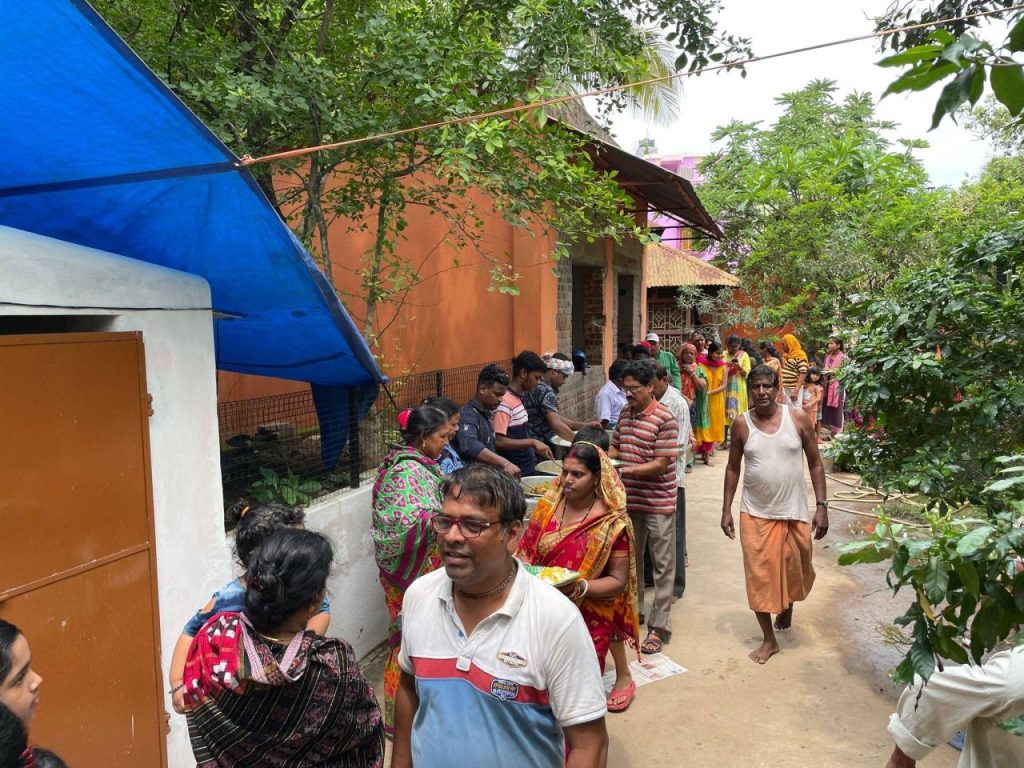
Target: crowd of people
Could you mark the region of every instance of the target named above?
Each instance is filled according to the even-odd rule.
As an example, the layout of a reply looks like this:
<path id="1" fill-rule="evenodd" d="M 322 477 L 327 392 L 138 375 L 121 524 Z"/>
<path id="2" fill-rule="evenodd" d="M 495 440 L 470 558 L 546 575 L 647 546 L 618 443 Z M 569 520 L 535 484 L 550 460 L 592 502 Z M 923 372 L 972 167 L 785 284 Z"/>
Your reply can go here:
<path id="1" fill-rule="evenodd" d="M 775 346 L 729 335 L 724 345 L 694 331 L 674 354 L 652 333 L 611 364 L 589 422 L 561 414 L 557 394 L 575 368 L 565 354 L 521 352 L 509 372 L 491 364 L 480 370 L 473 397 L 462 406 L 444 397 L 430 397 L 398 414 L 402 440 L 386 454 L 373 486 L 371 539 L 390 622 L 382 711 L 347 642 L 327 636 L 331 607 L 326 588 L 334 550 L 326 536 L 304 529 L 302 511 L 270 502 L 241 508 L 235 543 L 241 575 L 224 586 L 185 624 L 169 665 L 173 709 L 185 717 L 198 768 L 299 765 L 379 768 L 391 738 L 393 768 L 501 765 L 600 767 L 607 763 L 606 714 L 627 710 L 637 693 L 629 659 L 660 652 L 672 639 L 671 611 L 686 589 L 686 480 L 696 457 L 709 466 L 717 450 L 728 450 L 720 528 L 729 539 L 740 538 L 748 604 L 764 637 L 749 658 L 762 665 L 780 650 L 775 632 L 791 628 L 795 603 L 807 598 L 813 585 L 812 542 L 829 531 L 824 469 L 818 450 L 822 427 L 834 435 L 843 429 L 842 339 L 830 339 L 823 367 L 815 366 L 792 333 Z M 27 640 L 14 625 L 0 621 L 0 768 L 64 765 L 53 753 L 29 747 L 27 735 L 42 680 L 32 669 Z M 891 765 L 909 764 L 928 750 L 934 721 L 902 704 L 890 728 L 897 742 Z M 530 506 L 519 481 L 561 452 L 549 489 Z M 576 576 L 552 589 L 523 566 L 556 566 Z M 935 712 L 953 711 L 941 695 L 966 684 L 953 678 L 936 688 Z M 1019 654 L 1000 662 L 1024 680 Z M 803 467 L 809 470 L 816 504 L 809 511 Z M 601 679 L 610 657 L 615 680 L 608 694 Z M 741 490 L 738 523 L 732 503 Z"/>

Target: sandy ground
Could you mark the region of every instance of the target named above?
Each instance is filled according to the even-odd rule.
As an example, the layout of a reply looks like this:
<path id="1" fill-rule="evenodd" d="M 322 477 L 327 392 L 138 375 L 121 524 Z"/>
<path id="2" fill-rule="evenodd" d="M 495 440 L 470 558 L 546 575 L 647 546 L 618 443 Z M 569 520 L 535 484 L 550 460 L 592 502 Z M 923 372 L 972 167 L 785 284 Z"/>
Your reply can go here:
<path id="1" fill-rule="evenodd" d="M 627 712 L 609 715 L 610 750 L 608 765 L 614 768 L 696 766 L 700 768 L 884 767 L 892 746 L 885 728 L 897 695 L 885 674 L 902 655 L 882 641 L 876 627 L 903 612 L 905 599 L 893 600 L 885 589 L 883 567 L 839 568 L 833 546 L 856 536 L 862 519 L 834 510 L 829 535 L 815 546 L 817 580 L 808 601 L 797 604 L 793 629 L 779 634 L 782 651 L 763 666 L 752 663 L 746 654 L 761 641 L 756 622 L 746 604 L 739 542 L 726 539 L 719 527 L 725 456 L 720 453 L 713 468 L 698 466 L 687 478 L 689 568 L 686 595 L 673 609 L 673 639 L 665 654 L 688 669 L 686 673 L 641 687 Z M 953 768 L 960 753 L 945 745 L 917 765 L 927 768 Z M 380 658 L 365 667 L 379 691 Z M 830 481 L 830 494 L 843 487 Z"/>

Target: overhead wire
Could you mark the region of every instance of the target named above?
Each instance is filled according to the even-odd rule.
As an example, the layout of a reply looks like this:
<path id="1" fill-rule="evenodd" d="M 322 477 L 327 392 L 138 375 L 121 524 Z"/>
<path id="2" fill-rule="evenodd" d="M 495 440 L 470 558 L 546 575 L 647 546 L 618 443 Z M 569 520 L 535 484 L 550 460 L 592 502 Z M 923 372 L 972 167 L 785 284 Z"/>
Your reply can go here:
<path id="1" fill-rule="evenodd" d="M 395 138 L 414 133 L 512 115 L 542 108 L 618 92 L 632 88 L 666 82 L 679 78 L 691 77 L 711 72 L 738 68 L 746 65 L 846 44 L 924 28 L 937 27 L 956 22 L 985 17 L 993 17 L 1024 10 L 1024 3 L 1014 6 L 879 30 L 865 34 L 796 48 L 741 60 L 712 65 L 686 72 L 680 72 L 584 92 L 534 101 L 509 107 L 426 123 L 413 127 L 382 132 L 362 137 L 272 153 L 256 157 L 245 155 L 236 164 L 241 167 L 287 159 L 372 142 Z"/>

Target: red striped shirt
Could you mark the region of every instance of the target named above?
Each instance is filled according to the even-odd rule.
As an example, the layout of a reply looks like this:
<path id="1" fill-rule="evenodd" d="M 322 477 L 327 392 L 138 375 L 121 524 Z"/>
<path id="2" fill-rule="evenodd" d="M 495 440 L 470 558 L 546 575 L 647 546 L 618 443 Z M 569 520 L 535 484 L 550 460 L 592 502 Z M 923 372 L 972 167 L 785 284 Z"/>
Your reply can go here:
<path id="1" fill-rule="evenodd" d="M 674 460 L 679 451 L 677 422 L 669 409 L 653 398 L 650 403 L 639 415 L 634 415 L 628 405 L 622 411 L 611 442 L 625 466 L 645 464 L 659 457 L 670 457 L 669 469 L 664 475 L 642 478 L 622 477 L 627 495 L 627 508 L 630 513 L 657 514 L 674 514 L 676 510 L 677 482 Z"/>

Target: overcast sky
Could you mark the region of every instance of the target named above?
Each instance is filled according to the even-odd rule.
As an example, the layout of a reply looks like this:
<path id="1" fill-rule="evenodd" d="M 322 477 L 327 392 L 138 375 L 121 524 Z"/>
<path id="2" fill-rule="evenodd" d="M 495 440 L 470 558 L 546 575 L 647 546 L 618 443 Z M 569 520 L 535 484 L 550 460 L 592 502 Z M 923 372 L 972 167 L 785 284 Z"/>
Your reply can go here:
<path id="1" fill-rule="evenodd" d="M 874 64 L 885 55 L 878 52 L 877 40 L 868 40 L 748 65 L 746 79 L 733 71 L 683 79 L 683 97 L 678 121 L 672 126 L 651 125 L 635 118 L 621 117 L 614 124 L 615 139 L 627 150 L 636 151 L 638 141 L 648 136 L 655 140 L 658 154 L 705 154 L 715 148 L 710 139 L 714 129 L 733 120 L 774 122 L 780 112 L 772 99 L 781 93 L 798 90 L 817 77 L 836 80 L 839 98 L 852 91 L 871 92 L 877 100 L 900 69 L 884 69 Z M 725 0 L 720 27 L 730 33 L 751 38 L 755 55 L 761 55 L 872 32 L 874 25 L 871 19 L 885 10 L 890 0 Z M 919 94 L 889 96 L 877 104 L 877 116 L 900 124 L 890 138 L 924 138 L 931 147 L 917 151 L 935 185 L 957 185 L 967 175 L 979 171 L 989 151 L 963 127 L 945 119 L 938 129 L 928 132 L 932 113 L 941 85 Z M 1000 43 L 1005 36 L 1005 25 L 991 28 L 986 37 Z"/>

